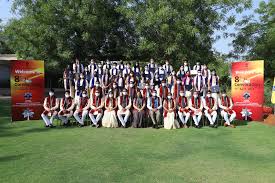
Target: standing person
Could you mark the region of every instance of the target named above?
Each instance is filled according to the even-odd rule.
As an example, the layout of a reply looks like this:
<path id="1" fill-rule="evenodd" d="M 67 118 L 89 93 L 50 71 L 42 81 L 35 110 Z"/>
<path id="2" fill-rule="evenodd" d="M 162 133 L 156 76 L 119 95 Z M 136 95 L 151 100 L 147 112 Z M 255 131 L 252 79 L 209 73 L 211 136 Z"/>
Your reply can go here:
<path id="1" fill-rule="evenodd" d="M 127 76 L 126 81 L 126 86 L 125 86 L 127 89 L 132 82 L 135 86 L 137 84 L 136 79 L 133 72 L 131 71 L 129 75 Z"/>
<path id="2" fill-rule="evenodd" d="M 154 78 L 154 76 L 156 69 L 157 68 L 155 62 L 154 64 L 154 59 L 152 58 L 151 57 L 150 62 L 148 65 L 149 71 L 151 75 L 151 78 Z"/>
<path id="3" fill-rule="evenodd" d="M 165 99 L 163 103 L 164 115 L 164 128 L 167 129 L 176 129 L 180 127 L 178 121 L 174 118 L 176 117 L 175 112 L 176 106 L 175 101 L 172 97 L 172 95 L 169 91 L 167 98 L 168 99 Z"/>
<path id="4" fill-rule="evenodd" d="M 91 89 L 90 93 L 90 97 L 95 97 L 96 90 L 97 91 L 100 93 L 100 97 L 103 97 L 103 90 L 101 86 L 100 85 L 99 81 L 96 81 L 95 86 Z"/>
<path id="5" fill-rule="evenodd" d="M 92 77 L 89 82 L 89 88 L 91 91 L 93 87 L 94 88 L 96 84 L 96 83 L 100 83 L 100 79 L 98 78 L 97 71 L 94 71 L 94 75 Z"/>
<path id="6" fill-rule="evenodd" d="M 236 113 L 233 109 L 233 102 L 231 97 L 227 96 L 226 91 L 224 90 L 222 91 L 222 95 L 218 100 L 219 106 L 221 110 L 221 115 L 224 119 L 225 121 L 224 126 L 226 127 L 230 126 L 229 127 L 235 128 L 235 125 L 231 124 L 231 122 L 235 119 L 236 115 Z"/>
<path id="7" fill-rule="evenodd" d="M 197 71 L 202 69 L 201 66 L 200 62 L 197 62 L 195 66 L 194 64 L 193 70 L 197 70 Z"/>
<path id="8" fill-rule="evenodd" d="M 165 60 L 165 64 L 163 66 L 164 70 L 166 74 L 166 75 L 170 75 L 172 73 L 173 69 L 172 65 L 170 65 L 168 60 Z"/>
<path id="9" fill-rule="evenodd" d="M 89 113 L 89 116 L 93 124 L 90 126 L 95 126 L 97 129 L 99 126 L 98 122 L 99 122 L 103 115 L 103 111 L 102 109 L 104 106 L 104 100 L 103 100 L 99 89 L 96 89 L 95 94 L 95 95 L 90 98 L 90 107 L 91 109 Z"/>
<path id="10" fill-rule="evenodd" d="M 138 90 L 137 95 L 134 99 L 133 104 L 133 122 L 132 127 L 136 128 L 140 128 L 142 126 L 142 122 L 144 117 L 145 111 L 146 102 L 146 98 L 142 97 L 140 90 L 139 92 Z"/>
<path id="11" fill-rule="evenodd" d="M 111 64 L 109 60 L 107 59 L 105 64 L 103 66 L 103 70 L 105 70 L 109 71 L 111 68 Z"/>
<path id="12" fill-rule="evenodd" d="M 147 99 L 148 98 L 150 97 L 152 90 L 150 88 L 149 83 L 146 83 L 144 89 L 143 87 L 142 94 L 143 98 Z"/>
<path id="13" fill-rule="evenodd" d="M 184 66 L 183 64 L 185 75 L 188 71 L 190 74 L 191 70 L 190 66 L 186 60 L 184 62 Z"/>
<path id="14" fill-rule="evenodd" d="M 212 70 L 210 77 L 208 79 L 208 90 L 211 90 L 213 98 L 214 97 L 217 101 L 218 99 L 218 94 L 220 91 L 219 80 L 219 76 L 217 76 L 215 68 L 214 70 Z"/>
<path id="15" fill-rule="evenodd" d="M 161 66 L 159 66 L 157 70 L 156 71 L 156 72 L 158 75 L 159 80 L 161 81 L 165 79 L 166 79 L 167 74 L 163 67 Z"/>
<path id="16" fill-rule="evenodd" d="M 82 65 L 77 57 L 75 60 L 75 63 L 73 63 L 73 74 L 78 75 L 79 75 L 79 74 L 84 72 L 84 68 L 83 63 Z"/>
<path id="17" fill-rule="evenodd" d="M 71 80 L 70 76 L 71 78 L 70 74 L 71 76 L 70 65 L 66 65 L 68 66 L 64 69 L 63 74 L 63 78 L 64 88 L 65 90 L 69 90 L 71 85 L 70 84 L 70 78 Z"/>
<path id="18" fill-rule="evenodd" d="M 188 128 L 187 123 L 189 119 L 191 114 L 190 115 L 189 100 L 188 98 L 184 96 L 184 92 L 182 89 L 180 92 L 180 95 L 177 101 L 178 109 L 178 114 L 180 119 L 184 126 L 184 128 Z"/>
<path id="19" fill-rule="evenodd" d="M 89 99 L 87 95 L 87 91 L 85 90 L 83 91 L 82 92 L 82 96 L 77 100 L 76 101 L 76 109 L 74 113 L 74 117 L 79 124 L 79 127 L 83 127 L 84 125 L 84 120 L 85 120 L 89 110 L 90 104 Z M 80 117 L 81 115 L 81 119 Z"/>
<path id="20" fill-rule="evenodd" d="M 149 70 L 148 66 L 147 64 L 144 68 L 143 75 L 143 79 L 144 77 L 145 81 L 153 79 L 152 78 L 152 77 Z"/>
<path id="21" fill-rule="evenodd" d="M 171 92 L 173 96 L 173 97 L 175 100 L 179 98 L 178 97 L 180 96 L 180 91 L 185 89 L 184 88 L 182 85 L 182 83 L 180 79 L 181 78 L 177 78 L 177 79 L 173 86 L 172 87 Z"/>
<path id="22" fill-rule="evenodd" d="M 97 69 L 96 68 L 97 74 L 98 79 L 99 77 L 100 84 L 102 84 L 102 80 L 103 70 L 102 65 L 103 64 L 99 63 Z"/>
<path id="23" fill-rule="evenodd" d="M 160 121 L 161 114 L 160 111 L 162 107 L 162 100 L 161 98 L 157 96 L 157 92 L 155 89 L 152 94 L 152 97 L 148 98 L 147 101 L 147 107 L 149 110 L 149 114 L 153 123 L 153 128 L 157 128 L 157 129 L 159 128 L 158 125 Z"/>
<path id="24" fill-rule="evenodd" d="M 112 83 L 110 81 L 110 77 L 108 73 L 108 70 L 104 70 L 104 73 L 102 77 L 102 88 L 105 96 L 108 92 L 109 88 Z"/>
<path id="25" fill-rule="evenodd" d="M 112 87 L 113 96 L 116 100 L 117 96 L 118 98 L 122 92 L 120 92 L 116 82 L 113 82 Z"/>
<path id="26" fill-rule="evenodd" d="M 83 73 L 80 74 L 80 79 L 76 80 L 75 81 L 75 88 L 76 94 L 75 98 L 78 99 L 80 96 L 81 98 L 81 95 L 83 91 L 88 89 L 88 82 L 84 77 Z"/>
<path id="27" fill-rule="evenodd" d="M 74 104 L 74 99 L 70 96 L 70 92 L 71 91 L 67 90 L 65 92 L 65 97 L 62 98 L 60 104 L 60 110 L 58 114 L 58 115 L 62 122 L 64 126 L 67 126 L 68 125 L 68 121 L 73 114 Z"/>
<path id="28" fill-rule="evenodd" d="M 43 105 L 44 109 L 45 109 L 41 115 L 42 118 L 45 124 L 45 127 L 56 127 L 54 126 L 53 125 L 53 121 L 55 117 L 56 117 L 58 113 L 59 101 L 55 95 L 54 96 L 54 91 L 52 88 L 49 92 L 49 96 L 44 99 L 44 103 Z M 50 118 L 50 119 L 48 118 L 49 116 Z"/>
<path id="29" fill-rule="evenodd" d="M 117 113 L 118 119 L 119 119 L 121 123 L 123 128 L 126 128 L 126 124 L 131 114 L 130 110 L 132 105 L 132 102 L 131 97 L 128 96 L 127 89 L 124 88 L 122 92 L 122 96 L 118 97 L 118 109 Z M 123 116 L 124 114 L 124 118 Z"/>
<path id="30" fill-rule="evenodd" d="M 184 66 L 180 66 L 180 68 L 176 75 L 178 75 L 176 76 L 182 79 L 185 75 Z"/>
<path id="31" fill-rule="evenodd" d="M 120 73 L 122 73 L 124 69 L 124 65 L 122 60 L 121 60 L 118 65 L 117 68 L 118 69 Z"/>
<path id="32" fill-rule="evenodd" d="M 135 78 L 140 78 L 141 77 L 141 73 L 140 66 L 138 62 L 136 62 L 133 68 L 132 69 L 132 70 L 134 74 Z"/>
<path id="33" fill-rule="evenodd" d="M 120 71 L 118 78 L 118 80 L 117 80 L 119 92 L 122 92 L 123 88 L 125 88 L 125 81 L 121 72 Z"/>
<path id="34" fill-rule="evenodd" d="M 116 112 L 117 104 L 116 100 L 113 96 L 113 94 L 112 90 L 109 90 L 108 96 L 106 97 L 105 102 L 105 108 L 104 115 L 102 119 L 102 126 L 104 127 L 113 128 L 117 128 L 118 126 L 118 124 L 116 116 Z"/>
<path id="35" fill-rule="evenodd" d="M 193 84 L 192 86 L 193 80 L 191 77 L 189 72 L 187 72 L 185 77 L 184 78 L 182 82 L 184 87 L 185 95 L 188 99 L 188 101 L 191 97 L 191 92 L 193 89 Z"/>
<path id="36" fill-rule="evenodd" d="M 134 83 L 132 82 L 130 82 L 130 84 L 128 88 L 128 93 L 129 97 L 133 100 L 133 98 L 137 97 L 136 96 L 136 93 L 137 89 Z"/>
<path id="37" fill-rule="evenodd" d="M 202 116 L 203 102 L 202 104 L 201 96 L 200 98 L 197 91 L 194 91 L 193 96 L 191 99 L 190 104 L 190 109 L 192 110 L 191 114 L 192 113 L 193 120 L 195 124 L 195 128 L 200 128 L 199 122 L 200 123 Z"/>
<path id="38" fill-rule="evenodd" d="M 88 72 L 88 68 L 86 65 L 84 68 L 84 73 L 83 71 L 84 77 L 88 82 L 88 84 L 91 79 L 91 75 L 89 70 Z"/>
<path id="39" fill-rule="evenodd" d="M 117 67 L 117 63 L 113 63 L 112 69 L 110 69 L 110 74 L 113 79 L 115 77 L 118 76 L 119 69 L 118 71 Z"/>
<path id="40" fill-rule="evenodd" d="M 90 78 L 93 78 L 95 74 L 94 72 L 97 70 L 97 65 L 94 60 L 95 59 L 91 59 L 90 64 L 88 66 L 88 70 L 90 74 Z"/>
<path id="41" fill-rule="evenodd" d="M 202 75 L 201 70 L 196 71 L 199 73 L 194 77 L 193 84 L 195 91 L 200 95 L 198 96 L 203 96 L 203 91 L 206 86 L 205 83 L 205 79 Z"/>
<path id="42" fill-rule="evenodd" d="M 127 78 L 128 75 L 130 75 L 131 69 L 130 63 L 127 63 L 127 65 L 123 70 L 122 74 L 124 78 Z"/>
<path id="43" fill-rule="evenodd" d="M 215 128 L 217 128 L 217 124 L 215 124 L 217 116 L 217 100 L 211 96 L 211 92 L 210 89 L 207 93 L 207 94 L 204 100 L 203 101 L 205 110 L 204 111 L 205 115 L 208 119 L 210 123 L 210 127 Z"/>
<path id="44" fill-rule="evenodd" d="M 169 90 L 166 84 L 166 81 L 164 80 L 163 79 L 160 88 L 159 86 L 158 92 L 158 96 L 162 98 L 163 101 L 166 97 L 167 98 Z"/>

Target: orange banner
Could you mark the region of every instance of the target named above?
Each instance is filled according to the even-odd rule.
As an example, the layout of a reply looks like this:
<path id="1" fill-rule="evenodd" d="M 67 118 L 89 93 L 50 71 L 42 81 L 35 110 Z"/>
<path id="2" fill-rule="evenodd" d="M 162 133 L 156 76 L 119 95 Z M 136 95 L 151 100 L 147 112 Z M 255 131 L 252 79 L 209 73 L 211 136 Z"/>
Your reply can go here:
<path id="1" fill-rule="evenodd" d="M 234 104 L 234 109 L 237 115 L 237 119 L 244 120 L 254 120 L 261 121 L 263 117 L 263 113 L 264 91 L 264 60 L 259 60 L 257 61 L 246 61 L 236 62 L 232 63 L 232 96 Z"/>
<path id="2" fill-rule="evenodd" d="M 16 60 L 11 62 L 11 68 L 10 66 L 11 76 L 10 80 L 11 86 L 12 110 L 12 121 L 35 120 L 40 119 L 40 116 L 43 110 L 44 86 L 44 61 L 30 60 Z"/>

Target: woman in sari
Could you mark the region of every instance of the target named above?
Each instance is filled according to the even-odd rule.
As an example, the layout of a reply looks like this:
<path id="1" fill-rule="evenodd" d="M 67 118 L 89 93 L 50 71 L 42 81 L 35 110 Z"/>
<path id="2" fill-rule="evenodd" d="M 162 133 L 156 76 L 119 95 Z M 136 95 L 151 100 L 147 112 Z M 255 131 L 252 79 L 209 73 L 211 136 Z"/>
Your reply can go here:
<path id="1" fill-rule="evenodd" d="M 109 91 L 107 98 L 106 96 L 105 104 L 105 108 L 104 115 L 102 121 L 102 125 L 103 127 L 114 128 L 118 127 L 118 124 L 116 114 L 117 102 L 115 97 L 114 99 L 113 92 L 111 91 Z"/>

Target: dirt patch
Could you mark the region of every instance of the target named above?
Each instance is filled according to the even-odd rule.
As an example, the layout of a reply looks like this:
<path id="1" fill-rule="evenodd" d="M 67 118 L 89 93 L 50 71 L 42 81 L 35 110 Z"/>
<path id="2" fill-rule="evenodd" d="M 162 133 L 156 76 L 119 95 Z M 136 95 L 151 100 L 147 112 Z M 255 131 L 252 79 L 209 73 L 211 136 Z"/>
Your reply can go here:
<path id="1" fill-rule="evenodd" d="M 275 125 L 275 115 L 271 114 L 269 115 L 268 116 L 266 119 L 265 118 L 263 123 L 270 125 Z"/>

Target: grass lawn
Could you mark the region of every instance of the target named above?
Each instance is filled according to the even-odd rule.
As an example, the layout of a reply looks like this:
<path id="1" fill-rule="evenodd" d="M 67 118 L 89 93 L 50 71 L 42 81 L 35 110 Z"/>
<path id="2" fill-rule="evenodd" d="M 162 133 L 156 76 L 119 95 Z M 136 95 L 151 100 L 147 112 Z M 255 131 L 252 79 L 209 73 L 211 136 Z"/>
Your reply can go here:
<path id="1" fill-rule="evenodd" d="M 65 128 L 46 129 L 40 121 L 10 123 L 10 105 L 9 101 L 0 100 L 0 183 L 11 183 L 46 183 L 59 182 L 63 183 L 90 182 L 106 183 L 111 182 L 128 182 L 132 183 L 139 182 L 145 183 L 154 182 L 161 182 L 165 183 L 174 182 L 211 182 L 252 183 L 256 182 L 261 183 L 275 183 L 275 128 L 255 122 L 251 122 L 247 125 L 239 126 L 235 129 L 221 127 L 217 129 L 211 129 L 207 127 L 200 129 L 186 129 L 170 130 L 158 129 L 109 129 L 103 128 L 97 129 L 88 127 L 82 128 L 73 127 Z"/>

